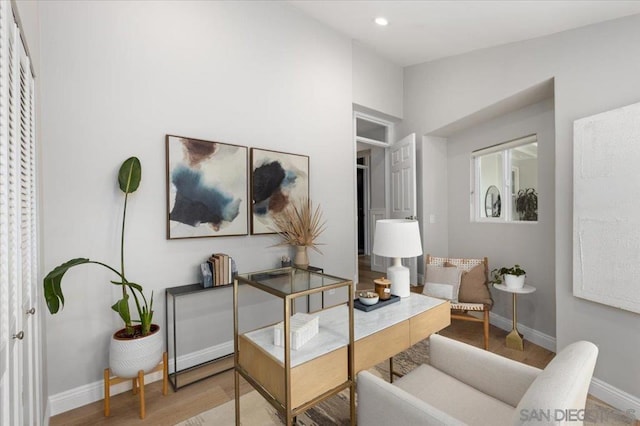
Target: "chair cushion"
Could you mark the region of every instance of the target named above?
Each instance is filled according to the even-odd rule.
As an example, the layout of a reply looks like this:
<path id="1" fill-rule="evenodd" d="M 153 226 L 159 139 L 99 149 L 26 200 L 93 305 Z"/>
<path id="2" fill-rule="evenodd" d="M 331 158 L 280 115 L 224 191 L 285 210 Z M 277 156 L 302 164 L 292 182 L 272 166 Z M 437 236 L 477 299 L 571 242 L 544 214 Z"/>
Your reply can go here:
<path id="1" fill-rule="evenodd" d="M 455 303 L 458 302 L 458 294 L 460 285 L 461 273 L 462 271 L 457 268 L 448 268 L 432 265 L 427 265 L 426 272 L 425 285 L 422 293 L 428 296 L 450 300 Z"/>
<path id="2" fill-rule="evenodd" d="M 400 379 L 394 380 L 393 384 L 425 402 L 461 421 L 470 425 L 480 425 L 495 426 L 511 424 L 512 418 L 515 412 L 515 408 L 476 389 L 461 382 L 429 365 L 421 365 Z"/>
<path id="3" fill-rule="evenodd" d="M 484 263 L 474 267 L 468 271 L 462 271 L 458 299 L 459 302 L 474 303 L 481 303 L 492 307 L 493 301 L 490 292 L 487 286 L 484 265 Z M 445 262 L 444 267 L 457 267 L 453 263 Z"/>

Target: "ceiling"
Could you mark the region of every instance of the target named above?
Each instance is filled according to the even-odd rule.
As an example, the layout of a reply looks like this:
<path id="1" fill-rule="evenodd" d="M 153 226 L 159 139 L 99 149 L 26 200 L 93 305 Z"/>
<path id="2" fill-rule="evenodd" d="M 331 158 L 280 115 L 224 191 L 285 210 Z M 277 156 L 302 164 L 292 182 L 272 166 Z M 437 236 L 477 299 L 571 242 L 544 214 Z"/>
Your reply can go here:
<path id="1" fill-rule="evenodd" d="M 403 67 L 498 45 L 539 37 L 591 24 L 640 13 L 640 1 L 588 1 L 576 0 L 516 1 L 512 0 L 490 1 L 393 1 L 289 0 L 291 4 L 323 23 L 371 48 L 380 55 Z M 390 24 L 384 28 L 373 23 L 373 19 L 380 16 L 387 18 Z"/>

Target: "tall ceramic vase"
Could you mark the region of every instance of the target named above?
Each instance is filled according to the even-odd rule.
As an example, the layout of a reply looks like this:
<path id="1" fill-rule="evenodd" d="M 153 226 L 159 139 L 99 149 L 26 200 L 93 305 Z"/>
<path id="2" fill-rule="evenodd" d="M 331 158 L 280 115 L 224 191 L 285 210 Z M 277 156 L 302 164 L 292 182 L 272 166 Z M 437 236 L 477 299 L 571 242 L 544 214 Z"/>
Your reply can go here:
<path id="1" fill-rule="evenodd" d="M 297 267 L 305 269 L 309 266 L 309 261 L 307 251 L 307 246 L 295 246 L 296 251 L 294 259 L 294 265 Z"/>

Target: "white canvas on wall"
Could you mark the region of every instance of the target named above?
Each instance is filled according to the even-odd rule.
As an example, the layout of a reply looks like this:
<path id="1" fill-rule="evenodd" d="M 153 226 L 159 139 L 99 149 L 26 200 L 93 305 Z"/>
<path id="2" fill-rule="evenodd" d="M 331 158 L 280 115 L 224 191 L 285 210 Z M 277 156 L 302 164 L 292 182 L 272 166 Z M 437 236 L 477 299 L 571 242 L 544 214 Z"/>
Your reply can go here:
<path id="1" fill-rule="evenodd" d="M 574 121 L 574 153 L 573 292 L 575 296 L 640 314 L 640 207 L 640 102 L 628 106 L 587 117 Z"/>

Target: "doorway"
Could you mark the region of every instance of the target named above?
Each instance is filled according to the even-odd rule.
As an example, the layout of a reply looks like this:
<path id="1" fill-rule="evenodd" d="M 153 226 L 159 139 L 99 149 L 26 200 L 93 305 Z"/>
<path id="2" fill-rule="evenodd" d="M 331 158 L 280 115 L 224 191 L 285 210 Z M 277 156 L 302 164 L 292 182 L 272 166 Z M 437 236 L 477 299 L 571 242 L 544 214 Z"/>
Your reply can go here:
<path id="1" fill-rule="evenodd" d="M 357 252 L 358 256 L 364 256 L 369 254 L 368 239 L 369 241 L 368 228 L 369 192 L 369 180 L 368 153 L 358 153 L 356 169 L 357 189 Z"/>
<path id="2" fill-rule="evenodd" d="M 356 252 L 355 261 L 356 274 L 355 279 L 357 284 L 362 280 L 371 281 L 360 275 L 361 268 L 366 274 L 371 271 L 371 260 L 378 257 L 372 256 L 373 234 L 375 220 L 387 218 L 387 211 L 388 185 L 386 176 L 387 172 L 387 156 L 386 149 L 389 145 L 392 138 L 393 123 L 364 113 L 354 112 L 354 146 L 356 153 L 355 171 L 356 191 Z"/>

